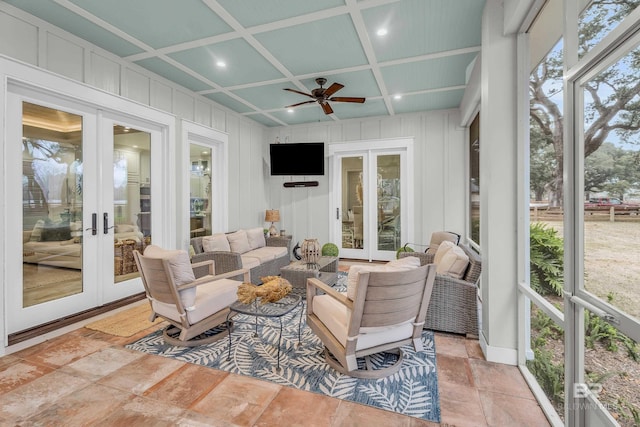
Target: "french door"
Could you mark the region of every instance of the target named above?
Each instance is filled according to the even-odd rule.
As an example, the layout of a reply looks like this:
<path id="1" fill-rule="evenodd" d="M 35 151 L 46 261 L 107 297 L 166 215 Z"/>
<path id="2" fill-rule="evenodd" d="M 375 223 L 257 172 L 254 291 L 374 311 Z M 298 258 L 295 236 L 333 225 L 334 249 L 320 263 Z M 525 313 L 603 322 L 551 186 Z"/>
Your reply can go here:
<path id="1" fill-rule="evenodd" d="M 395 258 L 396 252 L 412 232 L 412 210 L 409 205 L 409 194 L 412 194 L 411 167 L 408 160 L 411 156 L 413 140 L 405 139 L 398 140 L 366 141 L 353 143 L 331 144 L 328 151 L 332 158 L 332 192 L 331 217 L 334 221 L 332 229 L 332 239 L 340 248 L 341 256 L 347 258 L 373 260 L 389 260 Z"/>
<path id="2" fill-rule="evenodd" d="M 154 206 L 160 206 L 163 195 L 158 191 L 151 193 L 152 183 L 159 176 L 162 162 L 162 127 L 121 113 L 107 111 L 70 99 L 26 86 L 10 85 L 7 100 L 7 179 L 17 184 L 7 190 L 7 214 L 14 226 L 7 230 L 7 248 L 14 248 L 6 253 L 7 277 L 12 279 L 7 285 L 7 332 L 11 334 L 120 299 L 144 291 L 132 257 L 132 250 L 141 250 L 155 238 Z"/>

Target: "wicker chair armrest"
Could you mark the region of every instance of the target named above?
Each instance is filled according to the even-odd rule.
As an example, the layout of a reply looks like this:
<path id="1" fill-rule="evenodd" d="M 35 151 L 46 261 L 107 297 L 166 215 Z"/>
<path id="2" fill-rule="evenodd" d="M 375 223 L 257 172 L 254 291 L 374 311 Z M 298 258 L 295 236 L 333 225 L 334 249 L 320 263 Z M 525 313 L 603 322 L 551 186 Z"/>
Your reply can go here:
<path id="1" fill-rule="evenodd" d="M 435 280 L 436 284 L 437 283 L 454 286 L 456 285 L 471 289 L 474 291 L 477 291 L 477 287 L 474 283 L 468 282 L 464 280 L 455 278 L 447 275 L 441 274 L 437 274 Z"/>
<path id="2" fill-rule="evenodd" d="M 416 257 L 420 259 L 421 266 L 428 264 L 432 264 L 434 259 L 434 255 L 420 252 L 400 252 L 399 255 L 400 258 L 409 257 L 407 256 L 412 256 Z"/>

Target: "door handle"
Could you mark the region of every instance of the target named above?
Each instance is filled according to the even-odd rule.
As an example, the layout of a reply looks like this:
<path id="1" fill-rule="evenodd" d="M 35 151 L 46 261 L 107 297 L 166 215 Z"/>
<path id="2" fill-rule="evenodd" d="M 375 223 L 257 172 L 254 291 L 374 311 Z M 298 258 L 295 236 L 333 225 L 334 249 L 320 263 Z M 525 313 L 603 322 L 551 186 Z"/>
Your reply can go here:
<path id="1" fill-rule="evenodd" d="M 336 219 L 338 220 L 340 219 L 339 208 L 336 208 Z"/>
<path id="2" fill-rule="evenodd" d="M 90 228 L 85 229 L 85 231 L 87 231 L 91 230 L 93 236 L 94 234 L 94 237 L 97 233 L 97 213 L 92 213 L 92 227 Z"/>
<path id="3" fill-rule="evenodd" d="M 108 222 L 108 214 L 109 213 L 105 212 L 103 214 L 103 232 L 104 234 L 108 234 L 108 230 L 112 228 L 114 228 L 114 226 L 109 227 Z"/>

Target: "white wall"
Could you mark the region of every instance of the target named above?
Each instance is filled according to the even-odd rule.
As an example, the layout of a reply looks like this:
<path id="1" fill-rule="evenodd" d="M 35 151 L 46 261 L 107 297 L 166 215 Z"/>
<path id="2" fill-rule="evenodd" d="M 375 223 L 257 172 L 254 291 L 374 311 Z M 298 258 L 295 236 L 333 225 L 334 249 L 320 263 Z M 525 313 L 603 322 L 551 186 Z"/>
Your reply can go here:
<path id="1" fill-rule="evenodd" d="M 322 142 L 329 143 L 402 137 L 414 137 L 414 193 L 410 201 L 415 213 L 414 235 L 409 238 L 410 242 L 427 244 L 433 231 L 446 229 L 464 234 L 466 181 L 465 162 L 466 129 L 459 126 L 460 118 L 458 110 L 446 110 L 373 119 L 350 120 L 337 123 L 324 123 L 265 129 L 265 141 L 262 158 L 270 208 L 280 209 L 281 219 L 278 228 L 285 228 L 288 234 L 293 234 L 294 243 L 308 237 L 316 237 L 323 243 L 329 240 L 329 213 L 328 203 L 330 180 L 328 161 L 325 165 L 325 176 L 309 178 L 320 182 L 318 187 L 300 188 L 284 188 L 282 183 L 292 180 L 288 177 L 269 177 L 269 145 L 278 137 L 281 142 Z"/>

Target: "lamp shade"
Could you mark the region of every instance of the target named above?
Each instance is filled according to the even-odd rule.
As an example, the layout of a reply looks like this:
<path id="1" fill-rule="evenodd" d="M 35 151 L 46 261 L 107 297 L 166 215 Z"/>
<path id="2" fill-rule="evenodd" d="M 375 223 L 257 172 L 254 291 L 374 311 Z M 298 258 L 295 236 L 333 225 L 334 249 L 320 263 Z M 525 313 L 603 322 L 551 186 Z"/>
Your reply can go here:
<path id="1" fill-rule="evenodd" d="M 276 222 L 280 221 L 280 217 L 279 210 L 266 210 L 265 219 L 266 222 Z"/>

